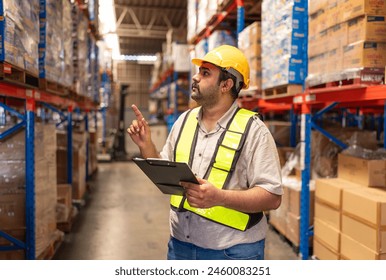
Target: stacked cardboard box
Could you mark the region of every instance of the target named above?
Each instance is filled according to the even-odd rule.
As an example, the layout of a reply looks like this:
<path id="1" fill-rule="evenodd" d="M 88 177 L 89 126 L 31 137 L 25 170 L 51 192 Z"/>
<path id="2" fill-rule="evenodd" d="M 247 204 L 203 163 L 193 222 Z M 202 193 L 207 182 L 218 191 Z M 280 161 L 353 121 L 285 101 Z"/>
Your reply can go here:
<path id="1" fill-rule="evenodd" d="M 33 74 L 37 77 L 39 73 L 38 60 L 39 28 L 39 0 L 24 1 L 2 0 L 1 5 L 0 15 L 2 19 L 2 32 L 0 48 L 0 61 L 9 63 Z"/>
<path id="2" fill-rule="evenodd" d="M 89 162 L 88 170 L 88 174 L 91 175 L 95 173 L 93 172 L 96 172 L 98 167 L 97 154 L 98 141 L 97 140 L 97 132 L 95 131 L 90 131 L 89 134 L 89 159 L 88 164 Z"/>
<path id="3" fill-rule="evenodd" d="M 339 154 L 338 161 L 338 179 L 316 179 L 316 195 L 314 241 L 314 254 L 321 259 L 367 259 L 371 260 L 386 259 L 386 233 L 385 229 L 386 223 L 386 191 L 385 186 L 386 182 L 385 167 L 386 160 L 377 160 L 363 159 L 344 154 Z"/>
<path id="4" fill-rule="evenodd" d="M 36 123 L 35 126 L 35 216 L 35 235 L 36 257 L 42 254 L 52 243 L 57 238 L 56 215 L 56 200 L 57 196 L 56 183 L 56 145 L 55 126 Z M 0 149 L 2 156 L 0 162 L 0 229 L 10 235 L 24 242 L 25 240 L 26 218 L 26 194 L 25 190 L 26 184 L 25 163 L 25 135 L 24 131 L 19 131 L 6 139 L 0 146 L 7 149 Z M 23 250 L 17 251 L 10 251 L 0 254 L 0 258 L 15 259 L 25 258 Z M 0 244 L 10 244 L 7 240 L 0 238 Z"/>
<path id="5" fill-rule="evenodd" d="M 248 61 L 250 68 L 250 88 L 256 90 L 261 90 L 262 75 L 261 68 L 261 23 L 257 21 L 246 27 L 243 31 L 239 33 L 238 42 L 238 46 L 240 50 L 244 53 Z"/>
<path id="6" fill-rule="evenodd" d="M 314 254 L 317 258 L 325 260 L 329 259 L 334 260 L 340 259 L 340 242 L 342 223 L 342 204 L 343 190 L 351 188 L 358 188 L 359 186 L 343 179 L 337 178 L 332 179 L 317 179 L 315 182 L 315 208 L 314 231 Z"/>
<path id="7" fill-rule="evenodd" d="M 359 188 L 355 189 L 345 190 L 343 195 L 342 212 L 343 210 L 342 221 L 341 250 L 342 259 L 371 260 L 386 260 L 386 192 L 384 189 L 368 188 Z"/>
<path id="8" fill-rule="evenodd" d="M 88 20 L 84 13 L 80 9 L 76 3 L 72 3 L 72 24 L 73 30 L 72 34 L 73 46 L 73 64 L 74 78 L 72 86 L 73 90 L 78 94 L 84 96 L 88 96 L 88 75 L 90 64 L 88 53 L 88 44 L 90 39 L 91 41 L 90 35 L 88 32 Z"/>
<path id="9" fill-rule="evenodd" d="M 86 137 L 87 137 L 85 132 L 73 132 L 73 148 L 72 177 L 72 198 L 76 200 L 83 199 L 86 192 Z M 56 152 L 57 158 L 57 184 L 64 184 L 68 183 L 67 174 L 67 133 L 61 131 L 57 131 L 57 143 L 58 143 Z"/>
<path id="10" fill-rule="evenodd" d="M 364 68 L 380 68 L 377 71 L 366 73 L 368 81 L 370 79 L 372 83 L 380 83 L 383 77 L 378 74 L 380 73 L 384 75 L 384 66 L 386 62 L 386 3 L 383 1 L 359 0 L 327 0 L 325 1 L 311 1 L 309 9 L 309 45 L 308 52 L 309 64 L 307 82 L 310 86 L 330 82 L 361 77 L 361 70 Z"/>
<path id="11" fill-rule="evenodd" d="M 269 223 L 273 226 L 296 247 L 300 246 L 300 212 L 301 182 L 296 178 L 291 176 L 283 180 L 284 193 L 282 197 L 282 201 L 281 205 L 278 209 L 269 212 Z M 310 201 L 309 224 L 312 225 L 313 223 L 314 211 L 314 188 L 312 184 L 310 187 Z"/>
<path id="12" fill-rule="evenodd" d="M 68 87 L 72 86 L 73 78 L 73 65 L 72 61 L 73 57 L 72 51 L 73 49 L 71 18 L 71 5 L 69 1 L 65 0 L 46 0 L 41 3 L 40 10 L 40 18 L 39 67 L 39 77 L 62 85 Z"/>

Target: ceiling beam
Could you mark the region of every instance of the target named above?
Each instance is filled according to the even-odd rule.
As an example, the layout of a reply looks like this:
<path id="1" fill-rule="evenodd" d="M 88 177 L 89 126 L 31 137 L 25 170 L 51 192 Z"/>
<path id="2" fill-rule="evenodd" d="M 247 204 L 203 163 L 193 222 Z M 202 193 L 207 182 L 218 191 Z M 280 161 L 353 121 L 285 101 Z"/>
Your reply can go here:
<path id="1" fill-rule="evenodd" d="M 157 10 L 157 13 L 161 13 L 165 12 L 176 13 L 187 12 L 187 8 L 185 7 L 179 7 L 181 8 L 175 7 L 170 7 L 150 6 L 132 5 L 128 5 L 114 4 L 115 9 L 116 8 L 123 9 L 130 8 L 135 9 L 139 9 L 153 11 Z"/>
<path id="2" fill-rule="evenodd" d="M 118 36 L 121 37 L 145 38 L 150 37 L 150 38 L 161 39 L 165 39 L 168 29 L 164 27 L 159 27 L 160 30 L 148 29 L 137 29 L 135 25 L 131 25 L 123 24 L 116 31 Z"/>

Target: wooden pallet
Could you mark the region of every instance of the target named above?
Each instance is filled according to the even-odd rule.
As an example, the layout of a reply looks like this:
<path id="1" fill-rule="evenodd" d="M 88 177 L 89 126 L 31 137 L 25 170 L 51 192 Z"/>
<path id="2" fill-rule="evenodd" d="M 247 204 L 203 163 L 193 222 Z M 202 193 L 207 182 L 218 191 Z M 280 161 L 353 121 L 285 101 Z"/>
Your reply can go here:
<path id="1" fill-rule="evenodd" d="M 287 244 L 296 254 L 299 254 L 300 252 L 300 245 L 298 244 L 293 243 L 280 228 L 272 224 L 269 224 L 269 226 L 272 230 L 274 232 L 279 236 L 280 240 Z M 311 256 L 313 253 L 313 249 L 312 242 L 309 242 L 309 255 Z"/>
<path id="2" fill-rule="evenodd" d="M 57 223 L 57 229 L 65 233 L 70 233 L 72 228 L 72 226 L 74 222 L 77 215 L 77 210 L 74 210 L 72 206 L 66 222 L 61 222 Z"/>
<path id="3" fill-rule="evenodd" d="M 44 78 L 39 78 L 39 89 L 46 92 L 61 96 L 67 96 L 69 95 L 69 91 L 68 87 L 66 87 L 58 83 L 50 81 Z"/>
<path id="4" fill-rule="evenodd" d="M 40 260 L 47 260 L 52 259 L 58 249 L 64 240 L 64 233 L 58 230 L 54 232 L 50 241 L 48 245 L 38 257 L 37 255 L 37 259 Z"/>
<path id="5" fill-rule="evenodd" d="M 0 79 L 6 82 L 14 84 L 24 86 L 22 87 L 38 88 L 39 86 L 39 80 L 38 76 L 33 74 L 28 71 L 17 66 L 11 64 L 7 62 L 0 62 Z"/>
<path id="6" fill-rule="evenodd" d="M 271 88 L 264 89 L 263 92 L 263 99 L 267 99 L 283 97 L 290 96 L 300 93 L 302 93 L 302 85 L 294 84 L 287 84 L 285 85 L 279 86 Z"/>

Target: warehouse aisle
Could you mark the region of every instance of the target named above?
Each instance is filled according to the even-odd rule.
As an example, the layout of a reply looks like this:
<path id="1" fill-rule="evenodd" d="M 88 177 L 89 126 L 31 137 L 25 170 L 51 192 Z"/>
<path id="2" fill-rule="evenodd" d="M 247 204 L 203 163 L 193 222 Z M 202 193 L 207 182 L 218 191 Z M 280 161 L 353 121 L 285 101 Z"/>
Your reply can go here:
<path id="1" fill-rule="evenodd" d="M 162 194 L 138 168 L 134 163 L 128 162 L 98 163 L 98 171 L 94 179 L 89 182 L 90 190 L 86 196 L 84 205 L 80 206 L 80 210 L 73 223 L 71 232 L 66 234 L 64 240 L 53 259 L 62 260 L 160 260 L 166 259 L 167 243 L 169 236 L 168 216 L 169 208 L 169 197 Z M 266 244 L 266 259 L 298 259 L 293 249 L 274 232 L 270 229 Z"/>

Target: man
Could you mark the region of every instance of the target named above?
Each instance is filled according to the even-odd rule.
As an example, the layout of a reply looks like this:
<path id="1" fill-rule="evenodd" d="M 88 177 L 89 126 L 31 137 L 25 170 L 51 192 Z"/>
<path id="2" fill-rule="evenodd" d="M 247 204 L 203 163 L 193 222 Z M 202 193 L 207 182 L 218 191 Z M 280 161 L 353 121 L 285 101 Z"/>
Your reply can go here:
<path id="1" fill-rule="evenodd" d="M 197 177 L 199 184 L 180 182 L 186 191 L 184 196 L 171 195 L 170 225 L 171 236 L 168 246 L 168 259 L 264 259 L 264 245 L 268 222 L 262 212 L 280 207 L 282 193 L 280 166 L 275 143 L 269 131 L 256 114 L 247 110 L 238 108 L 236 99 L 240 90 L 249 86 L 249 65 L 243 53 L 233 46 L 223 45 L 207 53 L 202 59 L 193 58 L 192 62 L 199 67 L 199 72 L 193 76 L 192 91 L 191 96 L 200 106 L 181 115 L 174 124 L 163 150 L 158 154 L 150 136 L 150 128 L 135 104 L 132 106 L 137 118 L 128 129 L 131 138 L 138 146 L 143 158 L 158 157 L 170 160 L 187 162 Z"/>

